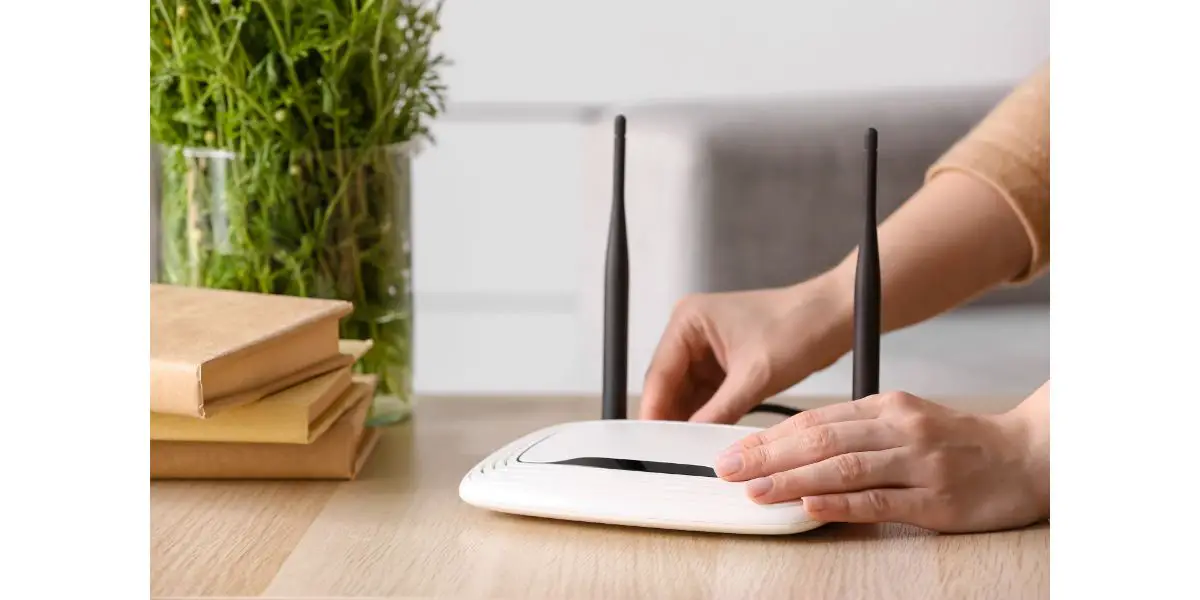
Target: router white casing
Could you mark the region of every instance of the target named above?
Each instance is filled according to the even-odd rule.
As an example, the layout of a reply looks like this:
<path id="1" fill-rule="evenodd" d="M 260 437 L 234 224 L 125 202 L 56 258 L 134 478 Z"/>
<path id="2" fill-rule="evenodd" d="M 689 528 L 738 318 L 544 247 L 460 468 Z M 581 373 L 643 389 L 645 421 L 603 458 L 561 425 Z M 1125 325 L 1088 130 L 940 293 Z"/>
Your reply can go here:
<path id="1" fill-rule="evenodd" d="M 481 461 L 460 481 L 460 498 L 471 505 L 498 512 L 556 519 L 653 528 L 743 534 L 776 535 L 799 533 L 824 524 L 810 518 L 800 501 L 774 504 L 757 504 L 747 496 L 743 483 L 727 482 L 717 477 L 552 463 L 589 458 L 604 458 L 609 465 L 623 460 L 636 469 L 648 462 L 694 466 L 685 470 L 711 469 L 720 452 L 759 428 L 741 426 L 619 419 L 565 423 L 539 430 L 510 443 Z"/>

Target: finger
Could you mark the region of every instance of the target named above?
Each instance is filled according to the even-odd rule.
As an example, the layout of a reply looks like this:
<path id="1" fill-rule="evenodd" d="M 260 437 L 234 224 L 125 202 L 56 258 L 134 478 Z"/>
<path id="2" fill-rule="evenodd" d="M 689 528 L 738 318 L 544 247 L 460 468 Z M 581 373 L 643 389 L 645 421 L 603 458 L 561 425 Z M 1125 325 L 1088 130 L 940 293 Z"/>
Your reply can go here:
<path id="1" fill-rule="evenodd" d="M 913 522 L 915 516 L 921 513 L 920 509 L 924 498 L 922 490 L 915 488 L 882 489 L 878 488 L 855 492 L 803 497 L 803 501 L 806 512 L 815 520 L 825 522 L 868 523 L 880 523 L 884 522 L 903 523 Z"/>
<path id="2" fill-rule="evenodd" d="M 906 482 L 906 456 L 899 448 L 889 450 L 862 452 L 839 455 L 813 464 L 751 480 L 746 485 L 748 494 L 756 502 L 765 504 L 797 500 L 809 496 L 862 491 L 867 489 L 903 486 Z"/>
<path id="3" fill-rule="evenodd" d="M 708 402 L 693 414 L 689 421 L 701 423 L 734 424 L 746 414 L 750 408 L 759 403 L 763 385 L 763 378 L 755 376 L 752 371 L 740 370 L 729 373 Z"/>
<path id="4" fill-rule="evenodd" d="M 874 395 L 857 401 L 837 403 L 802 412 L 766 429 L 754 433 L 740 440 L 731 449 L 748 449 L 773 442 L 777 440 L 797 435 L 807 429 L 835 423 L 876 418 L 880 413 L 880 404 Z"/>
<path id="5" fill-rule="evenodd" d="M 670 325 L 659 343 L 645 377 L 639 412 L 640 419 L 653 420 L 681 419 L 686 417 L 682 410 L 683 397 L 687 389 L 688 368 L 690 364 L 690 350 L 678 327 Z"/>
<path id="6" fill-rule="evenodd" d="M 900 435 L 896 430 L 877 420 L 857 420 L 822 425 L 801 430 L 793 435 L 747 449 L 740 449 L 724 454 L 717 459 L 715 469 L 719 476 L 729 481 L 743 481 L 786 471 L 813 464 L 839 455 L 892 449 L 901 445 Z"/>

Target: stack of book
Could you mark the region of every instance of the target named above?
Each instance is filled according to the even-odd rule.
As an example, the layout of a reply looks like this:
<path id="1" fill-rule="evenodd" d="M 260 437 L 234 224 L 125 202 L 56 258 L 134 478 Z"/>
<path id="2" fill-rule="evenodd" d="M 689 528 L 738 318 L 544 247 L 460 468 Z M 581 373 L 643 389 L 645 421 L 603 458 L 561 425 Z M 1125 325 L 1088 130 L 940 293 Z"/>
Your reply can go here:
<path id="1" fill-rule="evenodd" d="M 151 286 L 150 470 L 152 479 L 354 479 L 377 443 L 379 431 L 366 425 L 376 386 L 374 377 L 353 373 L 354 365 L 371 347 L 369 341 L 339 340 L 339 321 L 353 309 L 347 302 L 156 284 Z"/>

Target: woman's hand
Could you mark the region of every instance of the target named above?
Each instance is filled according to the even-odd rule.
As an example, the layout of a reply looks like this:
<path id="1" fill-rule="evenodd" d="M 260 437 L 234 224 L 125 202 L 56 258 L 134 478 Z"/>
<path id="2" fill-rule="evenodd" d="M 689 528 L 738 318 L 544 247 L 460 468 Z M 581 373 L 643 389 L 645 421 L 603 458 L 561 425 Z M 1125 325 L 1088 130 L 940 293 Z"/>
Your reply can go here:
<path id="1" fill-rule="evenodd" d="M 849 349 L 851 335 L 852 287 L 837 287 L 829 277 L 819 277 L 794 286 L 776 289 L 697 295 L 685 299 L 677 305 L 645 378 L 640 413 L 642 419 L 734 423 L 755 406 L 831 363 Z"/>
<path id="2" fill-rule="evenodd" d="M 901 522 L 943 532 L 987 531 L 1027 525 L 1049 517 L 1048 384 L 1017 409 L 1003 415 L 976 415 L 958 412 L 908 394 L 888 393 L 804 412 L 741 441 L 716 460 L 717 474 L 728 481 L 747 481 L 747 493 L 758 503 L 773 503 L 803 499 L 806 509 L 816 519 L 827 522 Z"/>

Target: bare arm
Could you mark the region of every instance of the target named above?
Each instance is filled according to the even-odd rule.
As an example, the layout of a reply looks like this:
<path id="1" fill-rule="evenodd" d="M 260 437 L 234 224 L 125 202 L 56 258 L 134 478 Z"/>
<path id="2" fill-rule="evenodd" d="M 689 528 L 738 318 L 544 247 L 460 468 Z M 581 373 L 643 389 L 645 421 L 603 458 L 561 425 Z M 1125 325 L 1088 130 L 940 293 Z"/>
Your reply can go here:
<path id="1" fill-rule="evenodd" d="M 926 184 L 880 226 L 879 242 L 883 289 L 883 328 L 889 331 L 918 323 L 964 303 L 1003 283 L 1028 281 L 1038 275 L 1049 265 L 1049 68 L 1047 64 L 1020 85 L 931 168 Z M 797 289 L 820 288 L 839 300 L 838 318 L 848 325 L 837 327 L 839 350 L 847 352 L 857 257 L 853 252 L 844 261 L 814 281 L 800 284 Z"/>
<path id="2" fill-rule="evenodd" d="M 893 330 L 920 322 L 966 302 L 996 286 L 1016 278 L 1030 260 L 1030 248 L 1020 222 L 1008 203 L 991 187 L 964 173 L 947 173 L 932 180 L 882 224 L 879 231 L 879 247 L 882 276 L 883 328 Z M 843 318 L 849 319 L 852 308 L 857 252 L 852 252 L 844 261 L 822 277 L 822 285 L 833 286 L 844 300 Z"/>
<path id="3" fill-rule="evenodd" d="M 892 330 L 914 324 L 961 304 L 1004 282 L 1031 279 L 1049 263 L 1049 73 L 1045 68 L 1018 87 L 929 170 L 926 184 L 880 226 L 879 238 L 883 291 L 883 329 Z M 856 256 L 853 252 L 842 263 L 813 279 L 782 288 L 704 295 L 689 298 L 678 304 L 647 372 L 641 418 L 733 423 L 752 407 L 832 363 L 852 348 Z"/>

